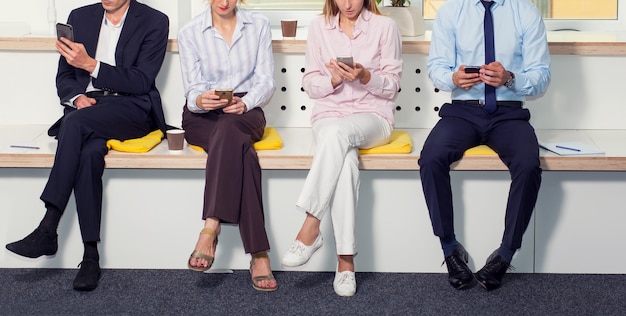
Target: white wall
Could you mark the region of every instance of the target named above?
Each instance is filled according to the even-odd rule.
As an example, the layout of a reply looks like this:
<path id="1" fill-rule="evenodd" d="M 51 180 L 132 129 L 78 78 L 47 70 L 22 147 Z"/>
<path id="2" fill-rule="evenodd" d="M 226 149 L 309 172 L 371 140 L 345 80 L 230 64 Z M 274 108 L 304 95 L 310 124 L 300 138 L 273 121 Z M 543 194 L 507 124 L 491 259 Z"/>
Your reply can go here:
<path id="1" fill-rule="evenodd" d="M 539 129 L 622 129 L 626 127 L 623 119 L 626 109 L 621 102 L 623 86 L 617 69 L 626 69 L 626 58 L 622 57 L 552 55 L 553 80 L 545 96 L 527 102 L 532 112 L 532 124 Z M 0 69 L 4 69 L 0 81 L 0 89 L 4 96 L 0 106 L 0 124 L 8 125 L 29 123 L 34 124 L 50 124 L 61 112 L 54 84 L 58 56 L 57 52 L 36 52 L 0 51 Z M 426 55 L 404 55 L 404 66 L 401 91 L 397 99 L 397 104 L 402 109 L 396 112 L 396 126 L 402 128 L 430 128 L 439 117 L 434 109 L 450 98 L 449 94 L 442 92 L 436 93 L 426 74 Z M 309 126 L 311 102 L 301 88 L 301 70 L 304 61 L 303 54 L 275 54 L 275 76 L 277 88 L 271 103 L 265 107 L 270 125 L 286 127 Z M 163 67 L 157 79 L 157 84 L 162 94 L 168 123 L 180 127 L 180 112 L 184 101 L 178 54 L 168 53 Z M 21 104 L 27 100 L 29 105 L 16 107 L 12 105 Z M 302 111 L 300 106 L 306 106 L 306 110 Z M 35 87 L 37 94 L 31 93 Z M 285 86 L 286 92 L 280 91 Z M 280 108 L 284 105 L 286 110 Z"/>
<path id="2" fill-rule="evenodd" d="M 50 32 L 48 14 L 49 4 L 53 2 L 53 6 L 57 22 L 65 22 L 72 9 L 82 6 L 99 2 L 94 0 L 21 0 L 3 3 L 3 8 L 0 12 L 0 24 L 9 22 L 26 24 L 34 36 L 55 35 Z M 181 24 L 187 21 L 192 13 L 191 8 L 197 13 L 204 5 L 202 0 L 141 0 L 139 1 L 163 12 L 169 16 L 170 20 L 170 38 L 175 38 L 179 27 L 179 20 Z M 181 20 L 179 18 L 179 11 L 184 13 Z"/>

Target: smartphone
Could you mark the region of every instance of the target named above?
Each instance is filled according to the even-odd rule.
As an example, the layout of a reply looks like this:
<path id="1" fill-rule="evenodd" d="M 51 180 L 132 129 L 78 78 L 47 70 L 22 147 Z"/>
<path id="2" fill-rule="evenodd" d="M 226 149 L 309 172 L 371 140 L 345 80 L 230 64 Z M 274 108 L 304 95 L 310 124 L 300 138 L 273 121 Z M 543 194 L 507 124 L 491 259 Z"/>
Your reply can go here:
<path id="1" fill-rule="evenodd" d="M 338 63 L 341 62 L 347 65 L 348 67 L 353 68 L 353 57 L 337 57 L 337 61 Z"/>
<path id="2" fill-rule="evenodd" d="M 62 23 L 57 23 L 56 26 L 57 37 L 59 40 L 62 36 L 72 41 L 74 41 L 73 27 L 71 25 Z"/>
<path id="3" fill-rule="evenodd" d="M 215 89 L 215 94 L 219 96 L 221 100 L 222 99 L 227 99 L 228 101 L 227 105 L 226 106 L 230 105 L 232 102 L 233 94 L 233 90 L 231 89 Z"/>
<path id="4" fill-rule="evenodd" d="M 481 66 L 465 66 L 464 71 L 466 73 L 479 73 L 480 67 Z"/>

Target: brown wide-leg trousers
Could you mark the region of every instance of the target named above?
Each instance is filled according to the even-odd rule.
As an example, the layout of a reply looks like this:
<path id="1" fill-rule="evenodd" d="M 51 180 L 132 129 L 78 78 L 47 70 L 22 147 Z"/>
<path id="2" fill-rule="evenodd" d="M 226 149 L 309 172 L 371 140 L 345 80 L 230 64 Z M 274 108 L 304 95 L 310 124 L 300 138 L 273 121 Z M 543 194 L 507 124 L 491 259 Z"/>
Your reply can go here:
<path id="1" fill-rule="evenodd" d="M 262 195 L 261 172 L 257 154 L 254 148 L 254 143 L 262 138 L 266 123 L 264 112 L 259 108 L 255 108 L 241 115 L 226 114 L 221 111 L 211 111 L 207 113 L 191 113 L 185 105 L 183 112 L 183 119 L 182 126 L 185 131 L 185 137 L 188 143 L 202 147 L 207 153 L 206 173 L 203 214 L 202 218 L 214 217 L 225 223 L 238 224 L 243 245 L 246 253 L 253 253 L 270 250 L 269 243 L 265 228 Z"/>

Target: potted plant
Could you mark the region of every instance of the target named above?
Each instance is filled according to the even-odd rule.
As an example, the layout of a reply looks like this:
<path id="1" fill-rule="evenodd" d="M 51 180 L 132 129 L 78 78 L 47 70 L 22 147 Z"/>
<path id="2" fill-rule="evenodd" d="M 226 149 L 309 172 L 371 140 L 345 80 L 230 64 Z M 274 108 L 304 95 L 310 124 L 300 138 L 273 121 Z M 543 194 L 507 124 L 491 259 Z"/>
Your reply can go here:
<path id="1" fill-rule="evenodd" d="M 410 5 L 410 1 L 408 0 L 390 0 L 392 8 L 393 7 L 404 7 L 406 3 L 407 4 Z M 383 0 L 376 0 L 377 4 L 380 5 Z"/>
<path id="2" fill-rule="evenodd" d="M 425 31 L 423 16 L 417 7 L 410 5 L 410 0 L 389 0 L 384 3 L 391 3 L 391 6 L 383 4 L 383 0 L 376 0 L 377 3 L 382 14 L 386 15 L 395 20 L 402 36 L 416 36 L 423 35 Z"/>

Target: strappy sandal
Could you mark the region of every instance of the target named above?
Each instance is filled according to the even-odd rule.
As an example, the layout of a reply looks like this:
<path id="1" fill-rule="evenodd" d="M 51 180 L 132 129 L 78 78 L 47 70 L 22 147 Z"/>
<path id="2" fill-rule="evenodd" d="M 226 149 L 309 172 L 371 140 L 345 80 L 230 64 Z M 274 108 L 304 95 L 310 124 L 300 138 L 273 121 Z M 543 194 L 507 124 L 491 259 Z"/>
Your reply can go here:
<path id="1" fill-rule="evenodd" d="M 271 274 L 261 276 L 251 277 L 252 283 L 253 288 L 258 291 L 268 292 L 275 291 L 278 289 L 278 285 L 272 273 L 269 273 Z M 250 262 L 250 272 L 252 276 L 252 269 L 257 258 L 268 258 L 267 252 L 263 252 L 263 253 L 252 256 L 252 258 Z M 260 287 L 256 284 L 261 281 L 265 280 L 269 281 L 273 281 L 277 284 L 273 287 Z"/>
<path id="2" fill-rule="evenodd" d="M 202 272 L 206 271 L 211 268 L 215 258 L 214 257 L 200 252 L 196 250 L 194 250 L 187 261 L 188 268 L 194 271 Z M 206 234 L 214 237 L 213 244 L 215 250 L 217 245 L 218 239 L 216 233 L 213 229 L 207 228 L 201 230 L 200 234 Z M 193 259 L 203 259 L 207 261 L 207 267 L 201 266 L 192 266 L 189 262 Z"/>

